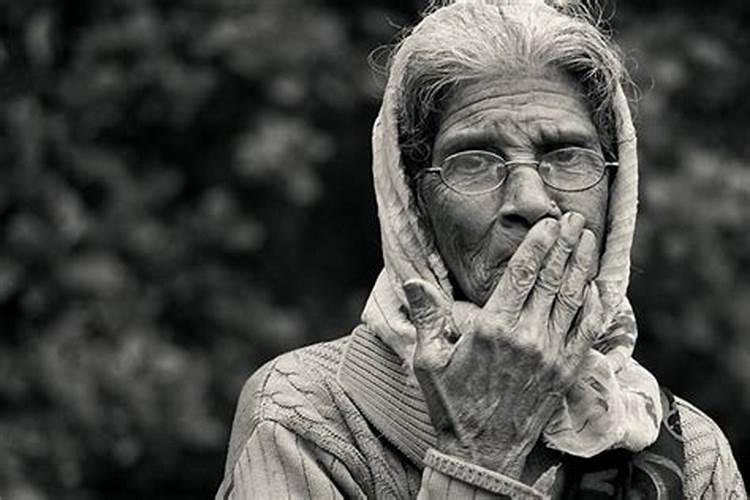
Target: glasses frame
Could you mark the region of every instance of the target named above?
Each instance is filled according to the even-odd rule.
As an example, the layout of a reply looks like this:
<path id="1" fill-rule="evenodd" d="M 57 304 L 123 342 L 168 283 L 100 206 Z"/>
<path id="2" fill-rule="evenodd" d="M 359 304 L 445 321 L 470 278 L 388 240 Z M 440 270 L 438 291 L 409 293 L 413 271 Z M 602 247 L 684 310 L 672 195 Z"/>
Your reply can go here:
<path id="1" fill-rule="evenodd" d="M 443 167 L 431 167 L 423 169 L 420 173 L 420 177 L 429 173 L 438 173 L 442 182 L 451 190 L 460 194 L 468 196 L 476 196 L 490 193 L 495 191 L 500 188 L 508 177 L 509 167 L 515 167 L 523 165 L 534 165 L 537 173 L 545 155 L 553 152 L 576 151 L 586 151 L 593 154 L 601 159 L 604 168 L 596 181 L 587 186 L 582 188 L 568 189 L 559 188 L 550 184 L 540 174 L 540 178 L 544 184 L 553 189 L 560 192 L 581 192 L 592 188 L 601 182 L 605 175 L 608 167 L 616 168 L 619 167 L 619 162 L 608 162 L 598 151 L 588 148 L 573 146 L 561 148 L 542 155 L 542 159 L 532 160 L 506 160 L 498 154 L 491 151 L 483 150 L 467 150 L 458 152 L 450 155 L 443 160 L 443 164 L 452 158 L 461 155 L 475 153 L 480 153 L 493 156 L 498 159 L 498 163 L 495 168 L 502 164 L 508 170 L 506 174 L 500 182 L 492 188 L 475 192 L 467 192 L 454 187 L 444 178 Z"/>

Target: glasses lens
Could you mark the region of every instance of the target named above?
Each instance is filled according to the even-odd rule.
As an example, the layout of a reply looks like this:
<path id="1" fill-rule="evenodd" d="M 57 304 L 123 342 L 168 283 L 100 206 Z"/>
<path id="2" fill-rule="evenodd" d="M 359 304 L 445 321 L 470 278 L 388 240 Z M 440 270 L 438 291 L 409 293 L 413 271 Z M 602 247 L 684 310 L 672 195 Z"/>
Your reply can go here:
<path id="1" fill-rule="evenodd" d="M 442 173 L 445 183 L 451 188 L 459 192 L 467 194 L 479 194 L 494 190 L 502 183 L 505 168 L 498 168 L 504 164 L 502 158 L 490 152 L 476 151 L 468 151 L 451 155 L 443 162 Z"/>
<path id="2" fill-rule="evenodd" d="M 540 159 L 539 174 L 546 183 L 556 189 L 572 191 L 587 189 L 598 183 L 603 176 L 605 165 L 603 157 L 597 151 L 581 148 L 564 148 L 547 153 Z"/>

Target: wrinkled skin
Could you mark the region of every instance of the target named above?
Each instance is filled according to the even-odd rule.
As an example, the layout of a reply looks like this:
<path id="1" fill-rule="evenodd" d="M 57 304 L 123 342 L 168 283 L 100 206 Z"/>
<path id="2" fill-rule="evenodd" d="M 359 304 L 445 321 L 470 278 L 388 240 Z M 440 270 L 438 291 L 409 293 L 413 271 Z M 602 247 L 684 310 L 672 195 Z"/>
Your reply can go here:
<path id="1" fill-rule="evenodd" d="M 608 195 L 607 178 L 587 191 L 573 193 L 555 191 L 544 184 L 534 168 L 524 166 L 512 170 L 499 190 L 483 195 L 468 197 L 450 190 L 437 175 L 425 176 L 419 186 L 420 202 L 433 230 L 439 250 L 461 292 L 473 303 L 484 304 L 497 283 L 508 260 L 533 224 L 544 217 L 558 218 L 567 211 L 575 211 L 584 216 L 587 228 L 594 233 L 598 250 L 602 245 Z M 601 152 L 598 133 L 590 117 L 589 109 L 574 83 L 559 73 L 550 72 L 538 76 L 509 79 L 484 80 L 458 90 L 450 101 L 444 114 L 434 143 L 432 163 L 436 167 L 449 155 L 466 149 L 487 149 L 498 153 L 507 160 L 534 160 L 538 154 L 566 146 L 582 146 Z"/>
<path id="2" fill-rule="evenodd" d="M 413 362 L 438 436 L 438 449 L 518 479 L 522 476 L 527 459 L 561 398 L 576 380 L 583 356 L 597 337 L 603 321 L 599 292 L 591 281 L 596 274 L 603 239 L 608 192 L 607 178 L 587 191 L 574 193 L 555 192 L 544 184 L 533 166 L 514 168 L 499 190 L 472 198 L 449 190 L 437 176 L 425 176 L 417 187 L 421 209 L 428 218 L 442 256 L 464 301 L 447 301 L 432 285 L 417 279 L 403 285 L 418 338 Z M 560 147 L 579 146 L 600 150 L 599 140 L 588 109 L 575 84 L 559 73 L 547 72 L 537 76 L 487 80 L 459 89 L 447 106 L 435 140 L 433 164 L 438 166 L 446 156 L 467 149 L 490 149 L 511 160 L 535 159 L 538 154 Z"/>

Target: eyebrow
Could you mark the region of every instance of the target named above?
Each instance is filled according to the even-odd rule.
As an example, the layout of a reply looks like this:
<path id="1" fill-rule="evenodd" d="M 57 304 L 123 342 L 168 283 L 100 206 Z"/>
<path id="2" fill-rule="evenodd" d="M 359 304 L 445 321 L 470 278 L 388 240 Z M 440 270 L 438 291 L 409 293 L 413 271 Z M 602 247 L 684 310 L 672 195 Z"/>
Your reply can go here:
<path id="1" fill-rule="evenodd" d="M 554 122 L 550 128 L 542 122 L 542 126 L 539 129 L 539 143 L 562 143 L 592 147 L 599 142 L 599 134 L 596 129 L 590 130 L 589 128 L 569 123 L 559 122 Z"/>
<path id="2" fill-rule="evenodd" d="M 574 145 L 592 147 L 598 143 L 598 134 L 583 127 L 568 123 L 552 122 L 550 119 L 549 124 L 542 121 L 531 139 L 535 148 L 542 149 L 546 146 L 555 145 Z M 466 149 L 484 149 L 502 152 L 503 138 L 497 136 L 494 127 L 471 125 L 460 130 L 446 133 L 441 140 L 440 149 L 445 155 Z"/>

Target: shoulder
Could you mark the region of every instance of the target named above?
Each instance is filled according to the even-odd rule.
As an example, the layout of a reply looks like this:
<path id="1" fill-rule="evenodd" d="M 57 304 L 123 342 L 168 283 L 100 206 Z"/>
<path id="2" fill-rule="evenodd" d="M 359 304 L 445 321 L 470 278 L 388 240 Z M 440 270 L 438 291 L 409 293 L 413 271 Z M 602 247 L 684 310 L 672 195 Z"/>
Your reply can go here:
<path id="1" fill-rule="evenodd" d="M 246 381 L 239 397 L 232 427 L 226 466 L 231 466 L 247 441 L 263 422 L 273 422 L 313 442 L 318 442 L 324 439 L 326 444 L 337 450 L 345 446 L 347 441 L 345 415 L 348 401 L 337 381 L 337 371 L 349 336 L 329 342 L 316 344 L 291 351 L 275 358 L 261 367 Z"/>
<path id="2" fill-rule="evenodd" d="M 681 398 L 675 397 L 675 406 L 679 414 L 684 441 L 685 469 L 684 485 L 686 498 L 736 498 L 730 495 L 734 492 L 739 494 L 738 498 L 745 498 L 744 486 L 734 458 L 729 442 L 717 423 L 697 407 Z"/>
<path id="3" fill-rule="evenodd" d="M 307 410 L 332 402 L 331 390 L 335 383 L 337 371 L 348 337 L 333 341 L 316 344 L 291 351 L 275 358 L 264 365 L 248 378 L 239 396 L 233 427 L 247 430 L 242 434 L 250 434 L 255 426 L 262 420 L 285 421 L 292 415 L 299 414 L 303 416 L 312 417 Z"/>

